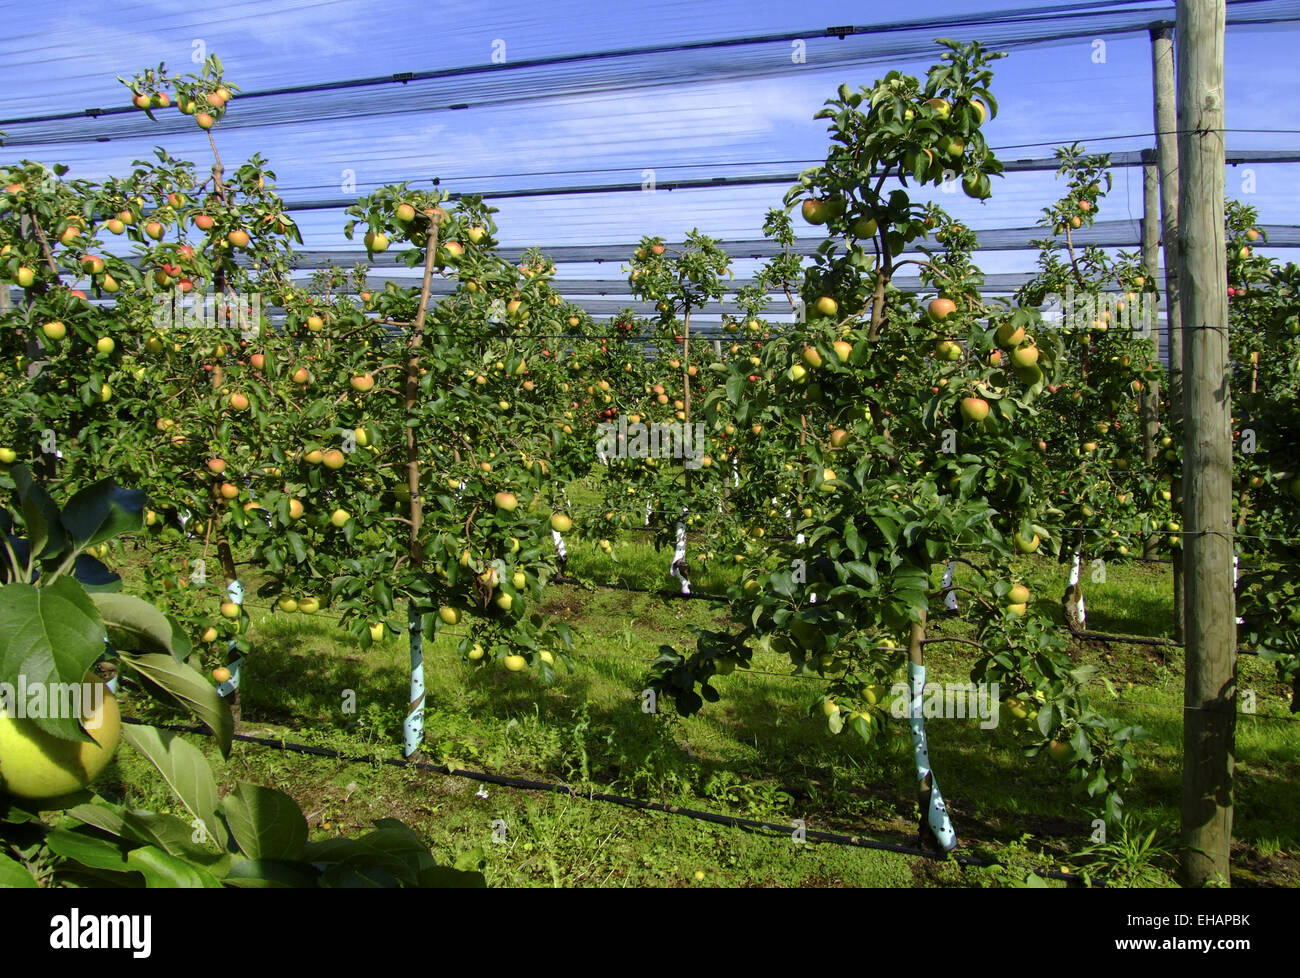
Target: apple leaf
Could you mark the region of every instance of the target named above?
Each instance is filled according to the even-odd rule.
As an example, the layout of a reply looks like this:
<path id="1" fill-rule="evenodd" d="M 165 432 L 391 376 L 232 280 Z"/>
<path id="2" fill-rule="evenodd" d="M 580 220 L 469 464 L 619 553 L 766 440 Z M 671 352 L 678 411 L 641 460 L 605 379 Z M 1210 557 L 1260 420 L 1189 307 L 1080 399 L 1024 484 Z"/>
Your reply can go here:
<path id="1" fill-rule="evenodd" d="M 110 631 L 109 637 L 115 647 L 139 650 L 171 652 L 172 625 L 164 614 L 147 602 L 135 596 L 118 593 L 95 593 L 92 598 L 105 624 Z"/>
<path id="2" fill-rule="evenodd" d="M 146 888 L 221 888 L 221 883 L 204 869 L 194 866 L 155 847 L 149 846 L 131 850 L 127 856 L 127 868 L 144 874 Z"/>
<path id="3" fill-rule="evenodd" d="M 27 686 L 80 683 L 104 651 L 105 629 L 99 614 L 89 596 L 75 580 L 63 576 L 49 586 L 40 588 L 25 583 L 12 583 L 0 587 L 0 681 L 16 685 L 22 675 Z M 31 717 L 44 732 L 63 739 L 87 741 L 92 739 L 83 731 L 79 717 Z"/>
<path id="4" fill-rule="evenodd" d="M 134 839 L 141 844 L 155 846 L 170 854 L 193 864 L 205 866 L 220 876 L 229 865 L 232 855 L 225 851 L 228 835 L 220 818 L 213 820 L 211 825 L 201 825 L 173 815 L 139 811 L 127 811 L 122 819 L 123 835 Z M 212 837 L 197 830 L 212 828 L 217 833 Z"/>
<path id="5" fill-rule="evenodd" d="M 77 555 L 74 563 L 73 576 L 90 592 L 116 592 L 122 589 L 122 578 L 94 557 L 83 553 Z"/>
<path id="6" fill-rule="evenodd" d="M 38 888 L 37 882 L 23 865 L 3 854 L 0 854 L 0 888 L 8 889 L 27 888 Z"/>
<path id="7" fill-rule="evenodd" d="M 158 770 L 176 795 L 194 817 L 202 821 L 211 833 L 216 833 L 219 803 L 217 787 L 207 760 L 199 749 L 176 734 L 145 725 L 123 723 L 122 732 L 123 739 L 147 758 Z"/>
<path id="8" fill-rule="evenodd" d="M 57 538 L 51 539 L 52 528 L 59 527 L 59 512 L 57 506 L 41 486 L 33 481 L 29 469 L 24 465 L 18 465 L 10 471 L 18 492 L 27 533 L 26 537 L 32 552 L 41 558 L 57 554 L 64 549 L 67 541 Z"/>
<path id="9" fill-rule="evenodd" d="M 234 791 L 223 800 L 222 807 L 232 834 L 241 851 L 252 859 L 296 860 L 301 857 L 308 838 L 307 822 L 296 802 L 287 795 L 277 790 L 241 782 Z"/>
<path id="10" fill-rule="evenodd" d="M 178 662 L 186 662 L 193 651 L 193 643 L 185 629 L 175 617 L 168 615 L 168 621 L 172 629 L 171 638 L 171 652 Z"/>
<path id="11" fill-rule="evenodd" d="M 106 478 L 76 493 L 63 508 L 62 523 L 77 546 L 92 546 L 127 532 L 140 529 L 143 524 L 143 512 L 149 497 L 143 492 L 121 488 L 113 478 Z"/>
<path id="12" fill-rule="evenodd" d="M 66 816 L 84 823 L 109 834 L 137 841 L 146 841 L 136 837 L 128 831 L 121 813 L 105 804 L 91 801 L 65 810 Z"/>
<path id="13" fill-rule="evenodd" d="M 226 885 L 244 888 L 287 888 L 300 889 L 317 887 L 317 877 L 302 863 L 271 860 L 244 860 L 234 864 L 224 881 Z"/>
<path id="14" fill-rule="evenodd" d="M 122 653 L 121 662 L 135 670 L 151 693 L 192 713 L 212 731 L 224 756 L 228 757 L 234 730 L 234 723 L 228 702 L 222 699 L 211 684 L 196 671 L 169 654 L 151 653 Z"/>
<path id="15" fill-rule="evenodd" d="M 80 832 L 55 827 L 44 838 L 51 851 L 62 857 L 92 869 L 124 872 L 129 870 L 126 853 L 117 843 Z"/>

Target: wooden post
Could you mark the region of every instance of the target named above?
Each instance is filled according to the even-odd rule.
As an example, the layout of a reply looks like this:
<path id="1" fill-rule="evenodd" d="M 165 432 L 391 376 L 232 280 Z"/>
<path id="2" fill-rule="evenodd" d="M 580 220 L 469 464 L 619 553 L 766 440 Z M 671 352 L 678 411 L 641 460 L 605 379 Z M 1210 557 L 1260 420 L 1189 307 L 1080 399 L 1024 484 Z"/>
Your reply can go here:
<path id="1" fill-rule="evenodd" d="M 1180 875 L 1184 886 L 1200 886 L 1213 879 L 1228 883 L 1233 811 L 1233 757 L 1236 707 L 1235 666 L 1236 635 L 1233 579 L 1232 442 L 1224 206 L 1226 176 L 1224 78 L 1226 0 L 1182 0 L 1177 7 L 1177 93 L 1180 184 L 1178 242 L 1184 335 L 1183 344 L 1185 463 L 1186 660 L 1181 835 L 1185 848 Z"/>
<path id="2" fill-rule="evenodd" d="M 1154 283 L 1159 269 L 1159 243 L 1160 231 L 1159 180 L 1158 167 L 1153 163 L 1147 163 L 1143 168 L 1142 259 L 1146 278 Z M 1154 473 L 1157 463 L 1156 436 L 1159 424 L 1160 389 L 1158 381 L 1152 381 L 1142 392 L 1140 404 L 1141 409 L 1144 465 L 1148 473 Z M 1155 327 L 1154 309 L 1148 314 L 1145 301 L 1135 310 L 1130 310 L 1135 316 L 1140 310 L 1143 314 L 1143 326 Z M 1143 556 L 1149 558 L 1155 557 L 1156 537 L 1150 536 L 1144 543 Z M 1154 338 L 1158 357 L 1158 333 Z"/>
<path id="3" fill-rule="evenodd" d="M 1169 25 L 1151 29 L 1154 88 L 1154 118 L 1157 141 L 1157 165 L 1159 170 L 1165 273 L 1165 306 L 1168 329 L 1169 399 L 1169 425 L 1175 444 L 1180 441 L 1183 396 L 1182 364 L 1183 346 L 1178 247 L 1178 207 L 1180 180 L 1178 156 L 1173 31 Z M 1173 549 L 1173 572 L 1174 640 L 1182 642 L 1185 634 L 1184 555 L 1181 546 Z M 1176 473 L 1171 486 L 1174 510 L 1181 513 L 1182 478 Z"/>

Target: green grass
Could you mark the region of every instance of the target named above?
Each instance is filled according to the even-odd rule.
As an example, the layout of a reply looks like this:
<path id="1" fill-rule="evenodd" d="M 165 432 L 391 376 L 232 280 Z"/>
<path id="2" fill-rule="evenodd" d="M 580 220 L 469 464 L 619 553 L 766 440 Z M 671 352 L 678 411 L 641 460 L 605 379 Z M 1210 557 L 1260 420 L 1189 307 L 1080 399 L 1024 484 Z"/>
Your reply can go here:
<path id="1" fill-rule="evenodd" d="M 464 625 L 426 644 L 426 756 L 439 763 L 608 791 L 700 809 L 914 845 L 917 813 L 909 743 L 902 725 L 870 747 L 848 733 L 834 738 L 807 709 L 821 697 L 822 682 L 790 677 L 788 662 L 771 654 L 717 682 L 723 699 L 691 718 L 642 712 L 640 694 L 660 644 L 690 648 L 692 627 L 725 624 L 725 607 L 704 601 L 669 601 L 647 594 L 555 586 L 547 593 L 546 610 L 572 623 L 578 634 L 575 671 L 544 687 L 535 675 L 464 663 L 453 650 Z M 965 853 L 1005 861 L 1006 870 L 973 869 L 875 850 L 814 843 L 578 798 L 499 787 L 417 770 L 322 759 L 239 743 L 227 761 L 210 749 L 224 791 L 240 779 L 269 784 L 295 795 L 310 816 L 314 835 L 356 834 L 380 816 L 405 819 L 444 856 L 482 846 L 493 885 L 641 886 L 1004 885 L 1022 882 L 1032 869 L 1057 867 L 1090 844 L 1092 815 L 1045 758 L 1025 759 L 1007 730 L 981 731 L 973 721 L 937 720 L 929 725 L 932 761 Z M 252 601 L 254 651 L 242 695 L 243 733 L 280 736 L 357 755 L 398 757 L 409 664 L 404 642 L 386 641 L 363 654 L 330 617 L 274 614 Z M 1256 690 L 1260 716 L 1239 718 L 1234 883 L 1297 886 L 1300 828 L 1290 816 L 1300 795 L 1300 726 L 1286 712 L 1287 695 L 1265 663 L 1242 657 L 1240 687 Z M 1157 849 L 1129 879 L 1143 885 L 1168 885 L 1176 834 L 1180 776 L 1182 665 L 1181 650 L 1089 642 L 1077 650 L 1117 691 L 1108 708 L 1146 728 L 1141 770 L 1126 802 L 1134 819 L 1157 831 Z M 1110 566 L 1106 583 L 1087 584 L 1088 625 L 1097 630 L 1161 636 L 1170 617 L 1168 565 Z M 569 572 L 596 581 L 666 588 L 669 554 L 635 542 L 620 542 L 613 561 L 590 544 L 571 544 Z M 133 806 L 166 808 L 167 790 L 145 762 L 124 750 L 110 782 Z M 1034 558 L 1024 563 L 1025 579 L 1043 608 L 1058 617 L 1067 567 Z M 930 645 L 928 679 L 965 682 L 971 662 L 969 646 Z M 722 591 L 737 571 L 718 562 L 692 577 L 696 592 Z M 974 626 L 960 619 L 938 618 L 935 633 L 966 636 Z M 347 690 L 356 692 L 356 712 L 343 710 Z M 505 841 L 493 841 L 495 819 L 506 825 Z"/>

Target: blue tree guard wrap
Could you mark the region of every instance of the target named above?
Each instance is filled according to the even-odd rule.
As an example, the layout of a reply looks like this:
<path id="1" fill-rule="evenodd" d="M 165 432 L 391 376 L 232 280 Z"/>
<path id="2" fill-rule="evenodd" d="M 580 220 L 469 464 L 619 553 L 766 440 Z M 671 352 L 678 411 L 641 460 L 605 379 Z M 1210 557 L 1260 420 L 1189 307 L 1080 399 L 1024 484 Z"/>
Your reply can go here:
<path id="1" fill-rule="evenodd" d="M 219 696 L 224 697 L 228 696 L 238 689 L 239 685 L 242 660 L 242 656 L 229 661 L 227 665 L 231 675 L 229 680 L 219 683 L 216 688 Z M 236 580 L 229 583 L 226 590 L 230 602 L 242 606 L 244 591 L 242 582 Z M 235 652 L 236 642 L 232 639 L 228 644 L 228 652 Z"/>
<path id="2" fill-rule="evenodd" d="M 936 840 L 945 852 L 950 851 L 957 846 L 957 839 L 935 777 L 930 766 L 922 706 L 926 671 L 923 665 L 908 663 L 908 673 L 911 695 L 909 717 L 918 782 L 923 783 L 928 775 L 930 780 L 929 810 L 927 816 L 929 826 Z"/>
<path id="3" fill-rule="evenodd" d="M 412 605 L 408 610 L 408 620 L 411 668 L 409 709 L 404 725 L 404 755 L 409 758 L 419 748 L 423 740 L 425 687 L 422 648 L 422 618 Z"/>

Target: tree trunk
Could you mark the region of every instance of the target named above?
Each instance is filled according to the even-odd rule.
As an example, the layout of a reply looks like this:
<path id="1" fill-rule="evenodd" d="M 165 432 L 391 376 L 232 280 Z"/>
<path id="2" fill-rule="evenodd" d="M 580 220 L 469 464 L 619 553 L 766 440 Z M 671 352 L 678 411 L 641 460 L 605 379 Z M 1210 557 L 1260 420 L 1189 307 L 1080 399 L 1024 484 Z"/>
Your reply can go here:
<path id="1" fill-rule="evenodd" d="M 410 678 L 408 712 L 404 725 L 404 755 L 409 759 L 423 743 L 425 689 L 422 646 L 422 610 L 414 598 L 408 594 L 408 620 L 410 663 Z M 419 355 L 422 347 L 434 265 L 438 244 L 439 223 L 430 217 L 420 303 L 413 329 L 407 365 L 404 408 L 406 417 L 410 417 L 419 399 Z M 423 553 L 420 537 L 422 526 L 422 505 L 418 448 L 414 428 L 408 425 L 405 429 L 408 487 L 410 495 L 409 514 L 410 523 L 409 544 L 409 557 L 412 568 L 418 572 L 422 567 Z"/>
<path id="2" fill-rule="evenodd" d="M 701 449 L 693 443 L 690 432 L 691 428 L 692 406 L 689 367 L 690 333 L 690 305 L 688 301 L 684 307 L 682 367 L 684 417 L 681 442 L 684 456 L 692 456 Z M 675 549 L 670 571 L 671 575 L 678 578 L 681 594 L 690 594 L 689 567 L 686 540 L 688 510 L 684 508 L 676 528 Z M 684 467 L 684 486 L 686 498 L 690 499 L 692 469 L 687 463 Z"/>
<path id="3" fill-rule="evenodd" d="M 924 642 L 926 631 L 926 609 L 921 609 L 920 623 L 913 623 L 910 630 L 908 673 L 910 692 L 909 721 L 912 736 L 914 760 L 918 781 L 918 803 L 919 809 L 918 842 L 923 846 L 928 843 L 945 852 L 955 848 L 957 840 L 930 764 L 923 710 L 925 689 Z"/>

